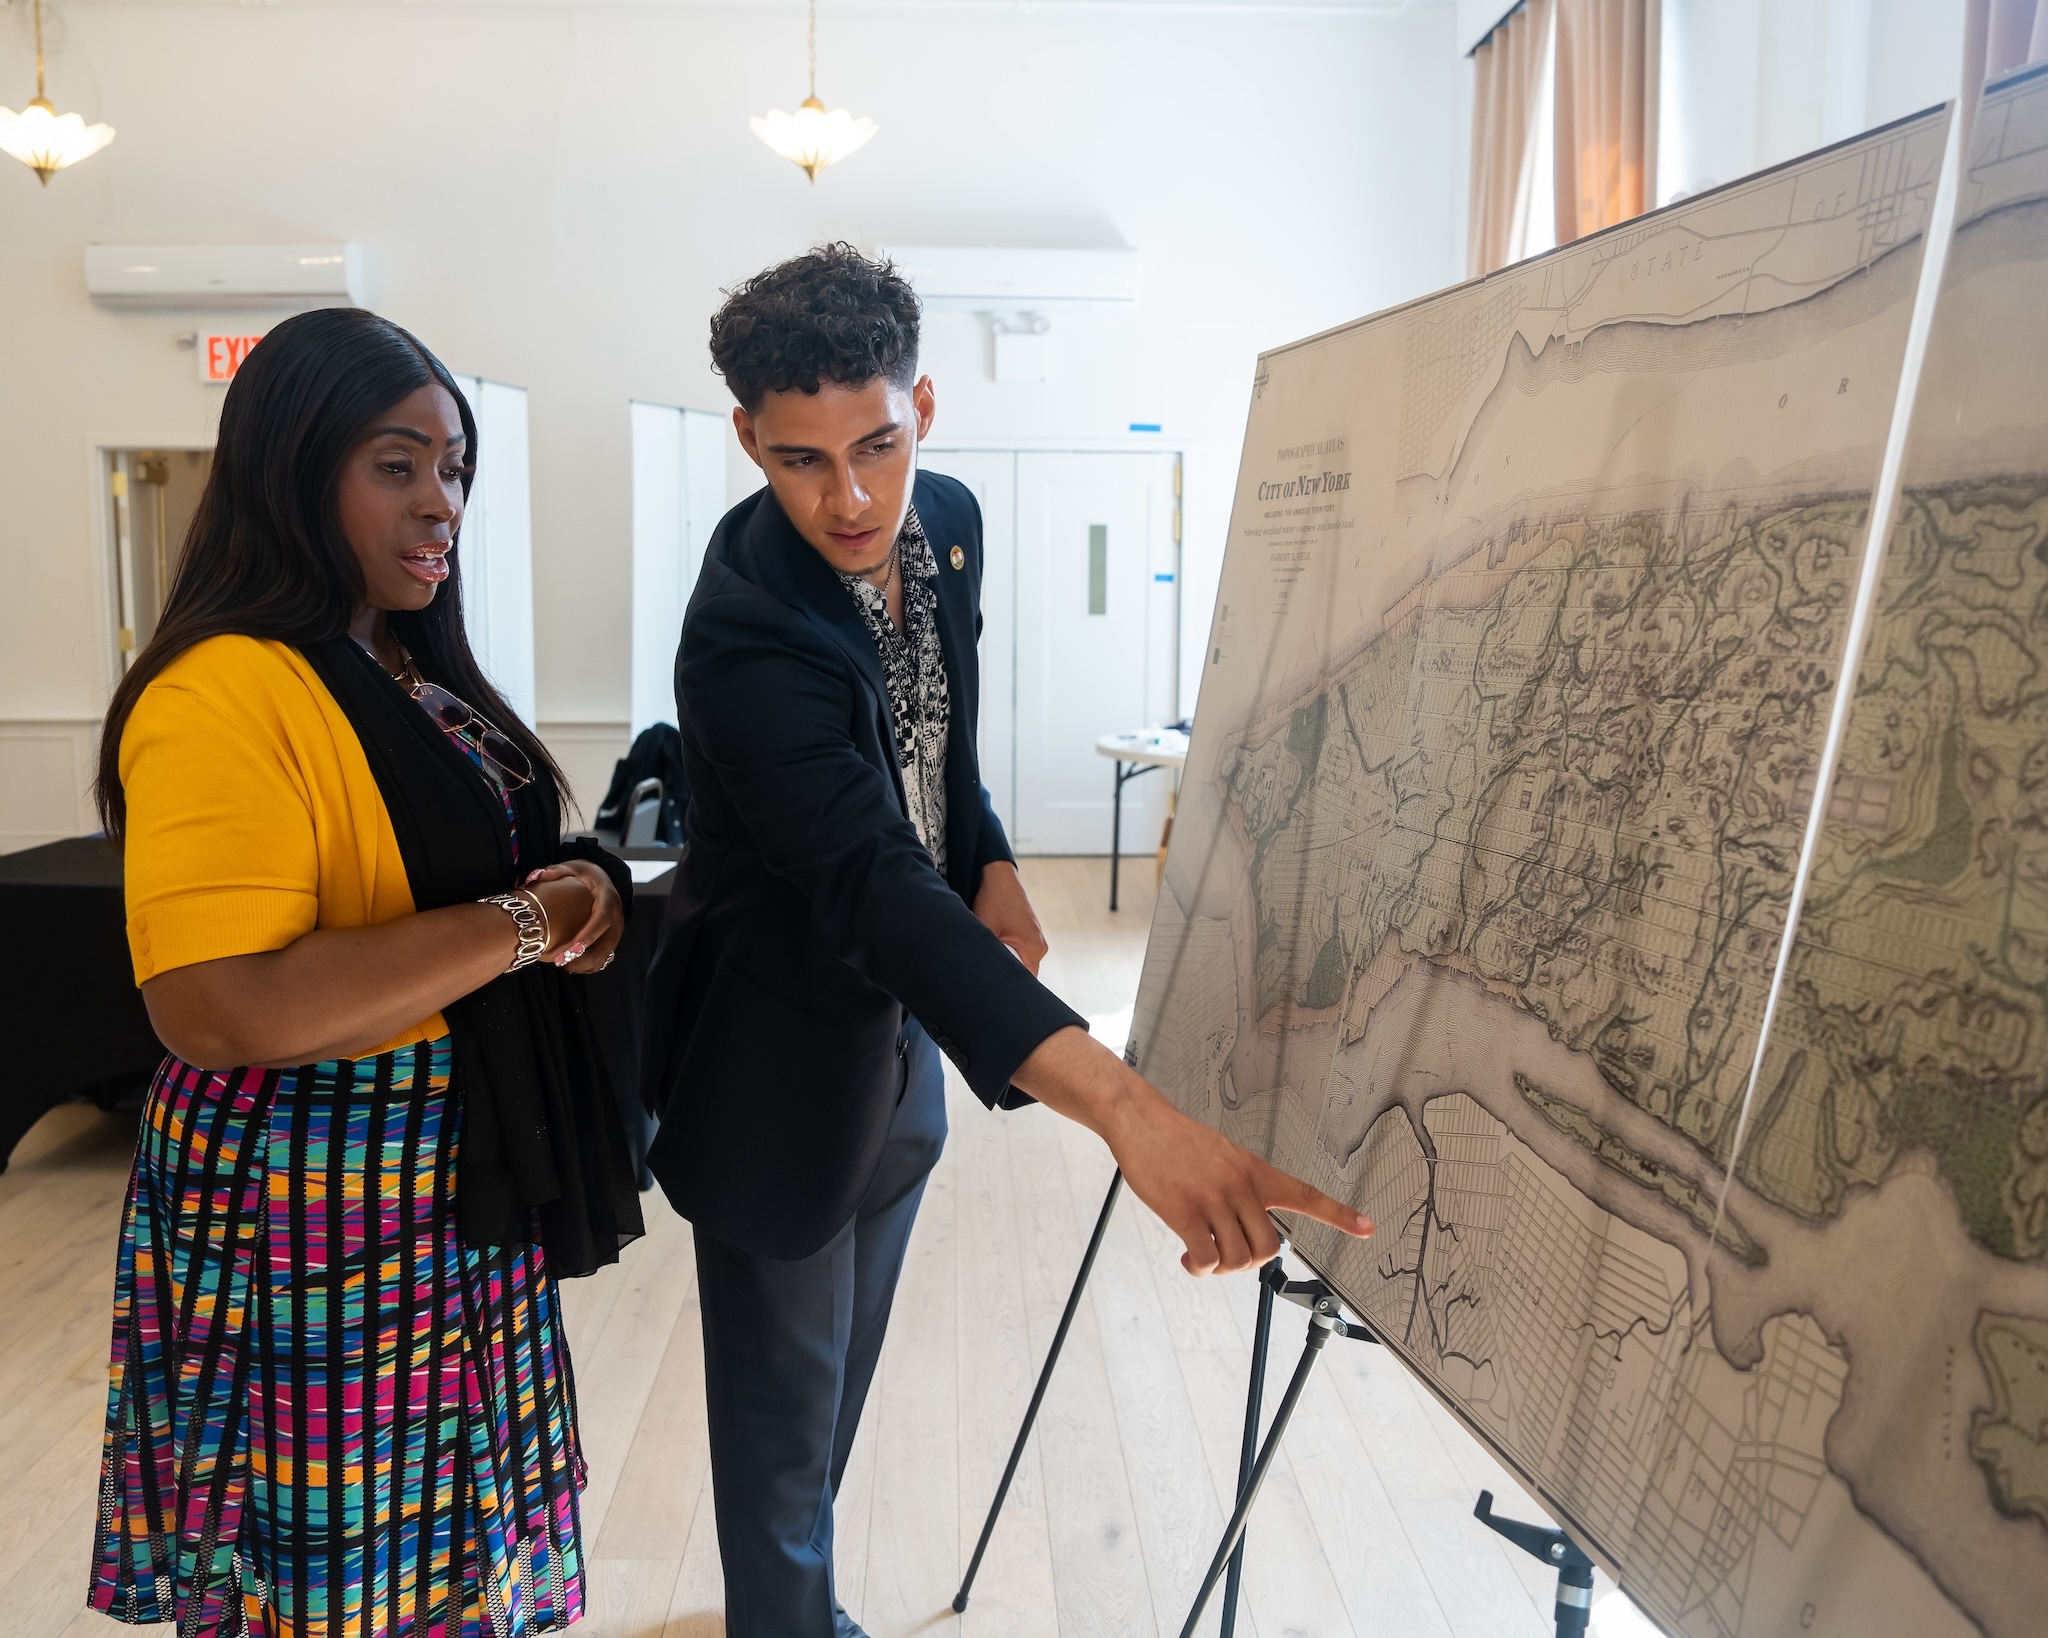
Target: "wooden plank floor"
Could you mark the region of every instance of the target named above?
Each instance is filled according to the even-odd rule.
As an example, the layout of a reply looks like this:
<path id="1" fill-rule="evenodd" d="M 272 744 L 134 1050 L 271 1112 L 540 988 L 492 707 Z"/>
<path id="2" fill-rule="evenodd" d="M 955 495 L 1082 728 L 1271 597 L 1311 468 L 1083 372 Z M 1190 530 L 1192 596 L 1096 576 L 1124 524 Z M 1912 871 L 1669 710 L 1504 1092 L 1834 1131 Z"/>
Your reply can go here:
<path id="1" fill-rule="evenodd" d="M 1229 1507 L 1256 1291 L 1252 1275 L 1194 1282 L 1177 1268 L 1177 1241 L 1134 1200 L 1121 1206 L 966 1615 L 949 1607 L 1113 1167 L 1099 1141 L 1038 1109 L 991 1116 L 957 1083 L 950 1088 L 953 1138 L 927 1193 L 872 1397 L 839 1504 L 838 1555 L 843 1601 L 877 1638 L 923 1633 L 1117 1638 L 1176 1633 Z M 1470 1519 L 1476 1490 L 1491 1487 L 1505 1512 L 1541 1516 L 1508 1475 L 1379 1349 L 1336 1342 L 1325 1352 L 1252 1523 L 1240 1632 L 1260 1638 L 1362 1634 L 1382 1638 L 1536 1638 L 1548 1632 L 1553 1579 Z M 0 1184 L 0 1625 L 11 1638 L 107 1638 L 119 1628 L 81 1607 L 92 1528 L 114 1247 L 134 1125 L 78 1105 L 54 1112 L 24 1142 Z M 715 1638 L 724 1628 L 701 1396 L 701 1347 L 689 1234 L 657 1196 L 649 1197 L 649 1235 L 614 1268 L 565 1289 L 591 1479 L 583 1513 L 590 1572 L 589 1638 Z M 1106 911 L 1106 860 L 1034 860 L 1024 873 L 1053 945 L 1045 976 L 1082 1013 L 1107 1019 L 1130 1008 L 1148 929 L 1152 871 L 1143 859 L 1126 865 L 1121 913 Z M 1300 1312 L 1281 1308 L 1266 1404 L 1275 1404 L 1299 1349 Z"/>

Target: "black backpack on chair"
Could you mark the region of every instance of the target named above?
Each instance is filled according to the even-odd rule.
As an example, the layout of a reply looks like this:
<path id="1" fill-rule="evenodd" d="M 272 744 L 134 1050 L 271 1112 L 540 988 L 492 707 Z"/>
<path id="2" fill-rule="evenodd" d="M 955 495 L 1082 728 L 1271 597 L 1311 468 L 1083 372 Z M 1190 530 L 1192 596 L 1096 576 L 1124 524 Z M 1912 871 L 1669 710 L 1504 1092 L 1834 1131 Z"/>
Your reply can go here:
<path id="1" fill-rule="evenodd" d="M 608 845 L 683 845 L 683 813 L 688 801 L 688 786 L 682 763 L 680 735 L 675 726 L 658 722 L 637 736 L 625 757 L 617 761 L 609 789 L 593 820 L 592 828 Z M 652 811 L 651 835 L 647 833 L 650 807 Z"/>

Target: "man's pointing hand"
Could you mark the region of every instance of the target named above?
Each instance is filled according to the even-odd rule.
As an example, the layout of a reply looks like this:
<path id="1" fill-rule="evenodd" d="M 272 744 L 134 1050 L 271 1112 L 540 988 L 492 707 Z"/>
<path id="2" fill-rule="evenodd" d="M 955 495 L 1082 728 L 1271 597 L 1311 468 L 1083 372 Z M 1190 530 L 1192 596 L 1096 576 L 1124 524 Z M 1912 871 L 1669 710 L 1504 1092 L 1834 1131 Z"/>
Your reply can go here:
<path id="1" fill-rule="evenodd" d="M 1178 1111 L 1159 1091 L 1083 1030 L 1068 1026 L 1041 1043 L 1013 1076 L 1014 1083 L 1041 1103 L 1095 1131 L 1108 1145 L 1130 1187 L 1186 1244 L 1182 1265 L 1192 1274 L 1227 1273 L 1264 1263 L 1277 1253 L 1280 1239 L 1266 1214 L 1269 1209 L 1301 1214 L 1361 1238 L 1374 1232 L 1370 1219 L 1262 1160 L 1232 1140 Z"/>

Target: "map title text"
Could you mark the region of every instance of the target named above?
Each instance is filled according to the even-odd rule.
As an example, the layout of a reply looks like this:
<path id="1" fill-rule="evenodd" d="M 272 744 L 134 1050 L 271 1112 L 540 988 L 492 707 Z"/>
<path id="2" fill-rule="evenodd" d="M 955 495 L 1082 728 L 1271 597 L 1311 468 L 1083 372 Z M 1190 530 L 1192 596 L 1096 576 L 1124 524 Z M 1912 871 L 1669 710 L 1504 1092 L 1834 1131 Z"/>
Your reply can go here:
<path id="1" fill-rule="evenodd" d="M 1308 474 L 1278 482 L 1260 482 L 1256 496 L 1260 501 L 1279 500 L 1322 494 L 1338 493 L 1350 489 L 1352 475 L 1351 471 L 1335 472 L 1326 470 L 1318 474 Z"/>

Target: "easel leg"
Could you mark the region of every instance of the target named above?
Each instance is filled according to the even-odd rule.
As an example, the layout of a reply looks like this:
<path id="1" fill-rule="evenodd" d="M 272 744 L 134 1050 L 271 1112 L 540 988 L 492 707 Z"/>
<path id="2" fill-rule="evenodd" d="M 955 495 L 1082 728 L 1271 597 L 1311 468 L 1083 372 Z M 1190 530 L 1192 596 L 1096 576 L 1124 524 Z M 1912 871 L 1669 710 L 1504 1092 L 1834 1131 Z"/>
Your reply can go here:
<path id="1" fill-rule="evenodd" d="M 1121 760 L 1113 764 L 1114 790 L 1113 807 L 1112 860 L 1109 908 L 1114 913 L 1118 908 L 1118 880 L 1120 856 L 1121 795 L 1126 779 Z"/>
<path id="2" fill-rule="evenodd" d="M 1263 1385 L 1266 1373 L 1274 1302 L 1274 1281 L 1282 1277 L 1282 1265 L 1277 1257 L 1261 1269 L 1259 1297 L 1236 1495 L 1241 1502 L 1250 1482 L 1257 1451 Z M 1218 1638 L 1234 1638 L 1234 1626 L 1241 1585 L 1245 1545 L 1241 1534 L 1229 1562 Z"/>
<path id="3" fill-rule="evenodd" d="M 1192 1638 L 1207 1602 L 1240 1543 L 1250 1511 L 1261 1488 L 1317 1358 L 1332 1334 L 1332 1327 L 1320 1312 L 1312 1315 L 1302 1353 L 1250 1475 L 1239 1496 L 1236 1507 L 1179 1636 Z"/>
<path id="4" fill-rule="evenodd" d="M 1120 1170 L 1113 1175 L 1048 1354 L 1031 1397 L 969 1565 L 951 1608 L 957 1613 L 966 1610 L 972 1588 L 1021 1459 L 1101 1245 L 1123 1182 Z"/>

